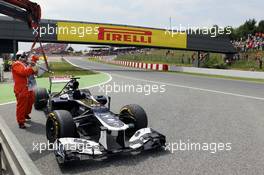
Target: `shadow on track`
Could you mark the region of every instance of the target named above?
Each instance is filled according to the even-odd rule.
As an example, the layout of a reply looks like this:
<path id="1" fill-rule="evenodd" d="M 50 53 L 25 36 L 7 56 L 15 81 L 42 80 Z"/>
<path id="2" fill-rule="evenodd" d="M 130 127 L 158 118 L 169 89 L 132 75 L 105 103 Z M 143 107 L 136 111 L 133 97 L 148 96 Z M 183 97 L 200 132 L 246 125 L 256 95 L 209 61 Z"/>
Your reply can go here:
<path id="1" fill-rule="evenodd" d="M 45 135 L 46 133 L 46 126 L 44 124 L 35 122 L 34 121 L 30 121 L 26 123 L 31 126 L 30 127 L 26 127 L 28 128 L 24 131 L 29 132 L 39 135 Z"/>
<path id="2" fill-rule="evenodd" d="M 32 161 L 36 161 L 42 158 L 47 156 L 48 155 L 53 154 L 53 151 L 47 150 L 44 151 L 40 153 L 39 151 L 34 151 L 36 152 L 29 153 L 29 155 L 32 160 Z M 56 163 L 56 161 L 53 162 Z"/>
<path id="3" fill-rule="evenodd" d="M 103 160 L 89 160 L 79 161 L 69 162 L 65 164 L 66 165 L 60 167 L 63 174 L 78 174 L 86 172 L 88 173 L 102 168 L 106 168 L 112 166 L 118 167 L 119 166 L 135 166 L 146 160 L 150 158 L 155 158 L 168 155 L 171 152 L 160 149 L 156 150 L 144 151 L 138 155 L 126 154 L 113 155 Z"/>

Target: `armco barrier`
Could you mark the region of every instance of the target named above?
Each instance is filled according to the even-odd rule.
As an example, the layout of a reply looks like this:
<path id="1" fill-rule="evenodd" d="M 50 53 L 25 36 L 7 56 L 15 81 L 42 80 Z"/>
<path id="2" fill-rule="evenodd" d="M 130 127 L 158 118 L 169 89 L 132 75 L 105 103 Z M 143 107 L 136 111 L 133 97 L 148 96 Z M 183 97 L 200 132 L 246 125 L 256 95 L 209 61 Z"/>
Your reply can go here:
<path id="1" fill-rule="evenodd" d="M 194 73 L 205 74 L 212 75 L 227 76 L 241 78 L 249 78 L 260 79 L 264 79 L 264 72 L 258 72 L 248 71 L 230 70 L 212 69 L 201 68 L 187 67 L 169 66 L 169 71 L 175 71 L 179 72 Z"/>
<path id="2" fill-rule="evenodd" d="M 129 67 L 133 67 L 136 68 L 152 70 L 161 71 L 168 71 L 169 66 L 166 64 L 159 64 L 145 63 L 139 62 L 123 61 L 116 61 L 112 60 L 110 61 L 104 60 L 107 62 L 112 64 L 121 65 Z"/>
<path id="3" fill-rule="evenodd" d="M 28 155 L 18 141 L 15 136 L 8 127 L 0 115 L 0 168 L 0 175 L 7 175 L 5 174 L 12 175 L 39 175 L 41 174 Z"/>

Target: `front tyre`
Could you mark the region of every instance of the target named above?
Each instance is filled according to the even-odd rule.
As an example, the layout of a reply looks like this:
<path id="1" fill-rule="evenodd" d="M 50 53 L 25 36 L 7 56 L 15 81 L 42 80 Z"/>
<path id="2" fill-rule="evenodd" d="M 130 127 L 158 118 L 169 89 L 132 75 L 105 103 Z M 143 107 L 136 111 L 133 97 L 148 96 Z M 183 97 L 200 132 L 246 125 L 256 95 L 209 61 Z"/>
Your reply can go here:
<path id="1" fill-rule="evenodd" d="M 135 134 L 135 132 L 143 128 L 145 128 L 148 126 L 148 122 L 147 115 L 144 109 L 140 106 L 136 104 L 129 104 L 131 105 L 127 105 L 121 108 L 119 116 L 120 120 L 124 122 L 124 123 L 129 125 L 131 124 L 134 126 L 126 131 L 126 135 L 130 137 L 131 136 Z"/>
<path id="2" fill-rule="evenodd" d="M 61 110 L 57 110 L 52 112 L 48 115 L 48 118 L 46 124 L 46 136 L 50 143 L 54 143 L 56 139 L 70 137 L 74 137 L 76 133 L 76 126 L 73 120 L 72 115 L 67 111 Z"/>

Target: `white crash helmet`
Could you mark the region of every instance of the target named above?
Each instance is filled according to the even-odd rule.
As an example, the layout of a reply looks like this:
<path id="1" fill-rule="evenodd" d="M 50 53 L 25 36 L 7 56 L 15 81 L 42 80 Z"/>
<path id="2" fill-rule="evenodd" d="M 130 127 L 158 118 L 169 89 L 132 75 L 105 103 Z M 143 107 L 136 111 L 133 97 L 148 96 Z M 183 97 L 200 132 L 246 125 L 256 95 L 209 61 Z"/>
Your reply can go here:
<path id="1" fill-rule="evenodd" d="M 26 54 L 27 53 L 22 50 L 19 50 L 16 54 L 16 58 L 18 59 L 22 59 L 23 60 L 27 59 L 26 56 L 27 58 Z"/>
<path id="2" fill-rule="evenodd" d="M 19 50 L 16 54 L 17 56 L 21 55 L 20 56 L 26 53 L 22 50 Z"/>

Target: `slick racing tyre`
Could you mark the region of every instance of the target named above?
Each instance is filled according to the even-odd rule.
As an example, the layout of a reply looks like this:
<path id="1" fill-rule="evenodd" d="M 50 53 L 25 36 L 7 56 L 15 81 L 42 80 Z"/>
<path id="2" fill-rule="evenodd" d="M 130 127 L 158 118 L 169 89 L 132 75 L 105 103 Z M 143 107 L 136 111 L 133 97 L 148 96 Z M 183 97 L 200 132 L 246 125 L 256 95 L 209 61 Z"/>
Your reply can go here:
<path id="1" fill-rule="evenodd" d="M 55 142 L 56 139 L 70 137 L 75 137 L 76 133 L 76 126 L 73 120 L 72 115 L 67 111 L 61 110 L 58 110 L 51 112 L 48 116 L 46 124 L 46 134 L 47 138 L 50 142 L 51 143 Z"/>
<path id="2" fill-rule="evenodd" d="M 120 120 L 124 122 L 124 123 L 129 125 L 131 124 L 134 126 L 126 131 L 126 135 L 130 137 L 131 136 L 135 134 L 135 132 L 143 128 L 145 128 L 148 126 L 148 122 L 147 115 L 143 108 L 141 106 L 134 104 L 130 104 L 132 105 L 127 105 L 122 108 L 121 108 L 119 116 Z"/>
<path id="3" fill-rule="evenodd" d="M 36 110 L 40 110 L 46 107 L 47 107 L 47 105 L 49 97 L 47 90 L 44 88 L 37 88 L 35 91 L 35 98 L 34 107 Z"/>

